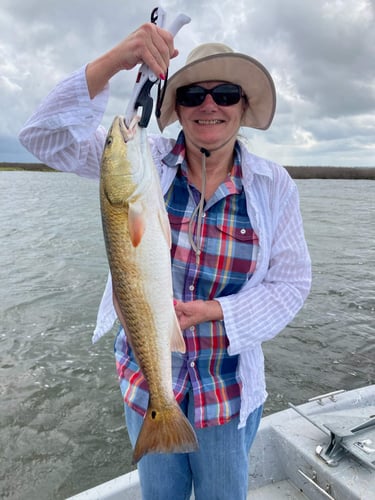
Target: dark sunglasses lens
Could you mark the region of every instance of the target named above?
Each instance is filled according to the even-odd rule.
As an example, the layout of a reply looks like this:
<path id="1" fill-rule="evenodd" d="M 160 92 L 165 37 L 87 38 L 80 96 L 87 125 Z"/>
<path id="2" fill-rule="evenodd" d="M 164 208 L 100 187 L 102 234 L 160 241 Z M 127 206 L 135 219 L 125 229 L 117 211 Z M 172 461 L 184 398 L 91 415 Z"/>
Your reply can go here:
<path id="1" fill-rule="evenodd" d="M 232 84 L 223 84 L 216 87 L 212 90 L 212 96 L 216 104 L 223 106 L 230 106 L 238 103 L 241 97 L 241 91 L 240 87 Z"/>
<path id="2" fill-rule="evenodd" d="M 183 106 L 190 107 L 194 107 L 200 105 L 204 100 L 206 95 L 205 91 L 202 87 L 196 86 L 184 86 L 186 87 L 181 87 L 177 89 L 176 94 L 176 100 L 178 104 Z"/>
<path id="3" fill-rule="evenodd" d="M 177 104 L 188 107 L 193 107 L 201 105 L 204 101 L 207 94 L 211 95 L 216 104 L 223 106 L 230 106 L 236 104 L 240 101 L 242 93 L 241 89 L 238 85 L 230 84 L 221 84 L 209 90 L 199 86 L 187 86 L 178 88 L 176 92 L 176 100 Z"/>

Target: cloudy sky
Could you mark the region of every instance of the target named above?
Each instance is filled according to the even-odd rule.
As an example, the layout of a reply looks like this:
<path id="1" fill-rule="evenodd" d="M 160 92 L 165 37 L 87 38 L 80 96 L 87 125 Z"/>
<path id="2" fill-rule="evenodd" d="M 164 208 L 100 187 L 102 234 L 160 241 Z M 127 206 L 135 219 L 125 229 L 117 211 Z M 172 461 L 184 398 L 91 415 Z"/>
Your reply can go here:
<path id="1" fill-rule="evenodd" d="M 191 23 L 183 28 L 175 40 L 181 56 L 171 64 L 171 74 L 183 64 L 188 53 L 196 44 L 209 41 L 220 41 L 259 60 L 269 69 L 276 83 L 278 103 L 275 120 L 268 131 L 243 130 L 250 139 L 254 152 L 285 165 L 320 165 L 375 166 L 375 0 L 219 0 L 161 0 L 159 4 L 168 12 L 169 19 L 182 12 L 191 17 Z M 153 8 L 158 4 L 149 0 L 0 0 L 0 161 L 36 161 L 17 141 L 18 131 L 40 101 L 57 82 L 74 70 L 107 50 L 148 19 Z M 108 126 L 114 114 L 123 114 L 136 74 L 136 70 L 118 75 L 113 79 L 111 99 L 103 123 Z M 169 126 L 167 133 L 174 136 L 176 131 Z M 157 131 L 154 121 L 150 129 Z"/>

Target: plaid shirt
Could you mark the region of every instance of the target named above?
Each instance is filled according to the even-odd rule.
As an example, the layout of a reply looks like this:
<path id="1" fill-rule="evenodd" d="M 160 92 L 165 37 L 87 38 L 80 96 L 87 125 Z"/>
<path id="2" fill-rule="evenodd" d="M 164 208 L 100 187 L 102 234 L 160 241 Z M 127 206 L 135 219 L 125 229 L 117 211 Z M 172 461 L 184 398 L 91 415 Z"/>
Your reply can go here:
<path id="1" fill-rule="evenodd" d="M 201 253 L 199 265 L 189 239 L 189 224 L 192 214 L 200 199 L 199 191 L 188 183 L 184 136 L 182 131 L 173 149 L 163 160 L 168 167 L 179 167 L 178 172 L 165 198 L 172 234 L 172 269 L 174 297 L 183 301 L 208 300 L 236 293 L 251 276 L 255 268 L 258 239 L 252 228 L 247 212 L 245 195 L 242 188 L 240 148 L 236 143 L 233 169 L 228 177 L 205 204 L 201 236 Z M 236 375 L 238 356 L 229 356 L 227 352 L 228 343 L 223 320 L 199 324 L 183 332 L 187 349 L 185 354 L 172 353 L 172 371 L 174 390 L 177 401 L 181 402 L 189 391 L 193 392 L 195 412 L 195 424 L 197 428 L 224 424 L 240 412 L 240 388 Z M 125 386 L 124 399 L 135 410 L 143 415 L 148 405 L 147 385 L 136 363 L 124 333 L 120 331 L 115 344 L 117 371 Z M 196 220 L 191 230 L 195 239 Z"/>

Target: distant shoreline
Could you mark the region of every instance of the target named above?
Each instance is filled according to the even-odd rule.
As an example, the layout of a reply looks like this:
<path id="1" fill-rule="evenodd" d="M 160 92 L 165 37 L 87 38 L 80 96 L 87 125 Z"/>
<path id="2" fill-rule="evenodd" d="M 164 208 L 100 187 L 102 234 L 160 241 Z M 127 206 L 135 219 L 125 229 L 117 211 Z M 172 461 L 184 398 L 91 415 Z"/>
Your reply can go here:
<path id="1" fill-rule="evenodd" d="M 4 162 L 0 162 L 0 171 L 30 171 L 53 172 L 58 172 L 47 165 L 40 163 L 20 163 Z"/>
<path id="2" fill-rule="evenodd" d="M 297 179 L 354 179 L 375 180 L 375 167 L 344 167 L 322 166 L 285 166 L 292 178 Z M 16 163 L 0 162 L 0 171 L 28 171 L 51 172 L 58 172 L 42 163 Z"/>
<path id="3" fill-rule="evenodd" d="M 292 178 L 297 179 L 349 179 L 375 180 L 375 167 L 343 167 L 321 166 L 285 166 Z"/>

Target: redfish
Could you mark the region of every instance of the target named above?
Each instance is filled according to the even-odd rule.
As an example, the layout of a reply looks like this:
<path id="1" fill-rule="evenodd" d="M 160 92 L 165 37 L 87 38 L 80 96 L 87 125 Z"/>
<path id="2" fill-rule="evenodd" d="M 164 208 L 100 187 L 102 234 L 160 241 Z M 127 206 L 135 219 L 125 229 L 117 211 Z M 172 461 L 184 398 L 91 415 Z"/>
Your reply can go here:
<path id="1" fill-rule="evenodd" d="M 171 362 L 171 351 L 185 352 L 185 344 L 174 309 L 170 255 L 171 233 L 159 179 L 150 151 L 145 127 L 140 128 L 136 118 L 128 128 L 122 117 L 116 117 L 108 133 L 101 161 L 100 196 L 103 231 L 109 265 L 112 277 L 114 302 L 119 319 L 123 326 L 138 363 L 148 385 L 149 393 L 149 405 L 133 452 L 133 463 L 137 463 L 146 453 L 161 452 L 192 452 L 198 448 L 195 431 L 175 400 L 172 385 Z"/>

